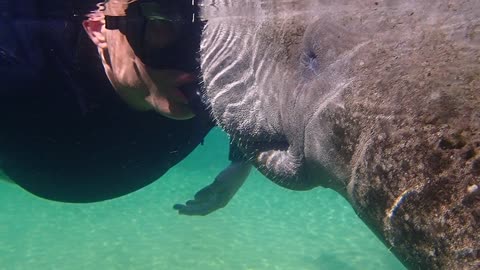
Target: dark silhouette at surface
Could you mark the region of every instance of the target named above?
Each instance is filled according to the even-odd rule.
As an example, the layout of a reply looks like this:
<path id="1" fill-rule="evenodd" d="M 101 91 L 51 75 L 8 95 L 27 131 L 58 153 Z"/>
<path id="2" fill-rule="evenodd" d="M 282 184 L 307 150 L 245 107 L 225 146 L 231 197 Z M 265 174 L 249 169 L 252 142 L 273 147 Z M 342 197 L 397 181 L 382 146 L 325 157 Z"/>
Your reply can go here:
<path id="1" fill-rule="evenodd" d="M 152 112 L 138 112 L 131 109 L 118 97 L 102 71 L 96 50 L 81 29 L 81 21 L 88 10 L 94 10 L 96 1 L 20 1 L 14 2 L 0 3 L 2 17 L 0 22 L 0 168 L 21 187 L 36 195 L 47 199 L 68 202 L 94 202 L 118 197 L 139 189 L 153 182 L 185 157 L 200 143 L 213 125 L 207 117 L 198 117 L 184 121 L 171 120 Z"/>

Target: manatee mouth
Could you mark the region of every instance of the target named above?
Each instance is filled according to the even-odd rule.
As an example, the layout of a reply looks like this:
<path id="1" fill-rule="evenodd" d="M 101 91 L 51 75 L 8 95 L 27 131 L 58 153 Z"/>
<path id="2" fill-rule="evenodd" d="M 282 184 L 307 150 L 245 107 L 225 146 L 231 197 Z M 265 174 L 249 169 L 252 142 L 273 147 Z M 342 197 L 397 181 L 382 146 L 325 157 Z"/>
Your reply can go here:
<path id="1" fill-rule="evenodd" d="M 292 190 L 308 190 L 314 188 L 316 185 L 309 180 L 305 171 L 304 160 L 304 155 L 303 151 L 299 151 L 285 140 L 277 141 L 270 141 L 265 141 L 249 142 L 249 146 L 244 151 L 258 170 L 264 175 L 279 186 Z"/>
<path id="2" fill-rule="evenodd" d="M 272 151 L 285 151 L 289 149 L 289 144 L 286 140 L 284 141 L 259 141 L 251 143 L 251 146 L 249 146 L 249 149 L 255 149 L 251 151 L 253 151 L 255 156 L 256 156 L 260 153 Z"/>
<path id="3" fill-rule="evenodd" d="M 290 146 L 288 149 L 282 150 L 272 150 L 261 152 L 256 156 L 254 163 L 259 171 L 263 173 L 268 178 L 278 185 L 291 190 L 308 190 L 314 188 L 316 185 L 310 181 L 305 170 L 303 155 L 297 154 Z"/>

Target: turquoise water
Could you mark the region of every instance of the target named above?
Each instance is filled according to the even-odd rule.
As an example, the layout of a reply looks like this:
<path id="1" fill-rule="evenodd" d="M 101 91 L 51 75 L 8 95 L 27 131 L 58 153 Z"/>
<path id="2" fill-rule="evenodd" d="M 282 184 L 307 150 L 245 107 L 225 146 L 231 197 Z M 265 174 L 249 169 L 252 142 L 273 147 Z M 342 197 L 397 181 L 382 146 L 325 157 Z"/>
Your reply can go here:
<path id="1" fill-rule="evenodd" d="M 398 261 L 356 216 L 346 201 L 332 191 L 319 188 L 309 192 L 296 192 L 283 189 L 275 185 L 255 171 L 227 207 L 205 217 L 180 216 L 171 207 L 176 203 L 182 203 L 191 198 L 195 192 L 212 181 L 218 172 L 227 165 L 228 139 L 220 130 L 213 130 L 205 140 L 205 146 L 201 146 L 178 166 L 170 170 L 161 180 L 131 195 L 102 203 L 78 205 L 51 202 L 37 198 L 10 184 L 0 183 L 0 269 L 73 269 L 120 269 L 217 270 L 271 270 L 372 269 L 405 269 Z"/>

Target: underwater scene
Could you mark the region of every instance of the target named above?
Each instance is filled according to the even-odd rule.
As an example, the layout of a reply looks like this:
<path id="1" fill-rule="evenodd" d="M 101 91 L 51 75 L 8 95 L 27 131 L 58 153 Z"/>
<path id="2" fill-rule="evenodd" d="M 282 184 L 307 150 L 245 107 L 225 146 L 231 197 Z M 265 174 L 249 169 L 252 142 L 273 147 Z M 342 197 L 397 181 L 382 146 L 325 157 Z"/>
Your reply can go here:
<path id="1" fill-rule="evenodd" d="M 226 165 L 228 139 L 219 129 L 215 129 L 207 136 L 204 146 L 200 146 L 187 158 L 152 185 L 124 197 L 100 203 L 81 205 L 58 203 L 38 198 L 11 184 L 3 183 L 0 187 L 0 208 L 1 212 L 0 235 L 0 268 L 5 270 L 42 269 L 158 269 L 181 270 L 193 269 L 204 270 L 264 270 L 277 269 L 281 270 L 380 269 L 406 269 L 362 222 L 343 198 L 331 191 L 324 189 L 302 192 L 289 191 L 273 184 L 256 171 L 252 173 L 245 184 L 232 201 L 224 208 L 204 217 L 182 216 L 171 208 L 175 204 L 188 200 L 194 192 L 210 182 L 221 168 Z"/>
<path id="2" fill-rule="evenodd" d="M 92 269 L 243 270 L 430 269 L 435 270 L 480 269 L 480 0 L 79 0 L 0 0 L 0 270 L 58 269 L 63 270 Z"/>

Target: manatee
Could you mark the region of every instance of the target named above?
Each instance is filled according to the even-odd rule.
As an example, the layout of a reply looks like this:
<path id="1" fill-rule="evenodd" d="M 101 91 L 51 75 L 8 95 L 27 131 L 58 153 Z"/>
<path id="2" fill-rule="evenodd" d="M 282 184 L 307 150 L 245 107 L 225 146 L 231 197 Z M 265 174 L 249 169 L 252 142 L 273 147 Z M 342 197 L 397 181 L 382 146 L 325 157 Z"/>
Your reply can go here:
<path id="1" fill-rule="evenodd" d="M 292 190 L 308 190 L 318 187 L 331 188 L 346 198 L 359 216 L 408 269 L 478 269 L 480 265 L 480 93 L 480 1 L 456 0 L 395 1 L 300 0 L 296 1 L 211 0 L 202 2 L 202 14 L 207 23 L 203 33 L 199 55 L 207 100 L 218 125 L 227 132 L 260 172 L 276 184 Z"/>

